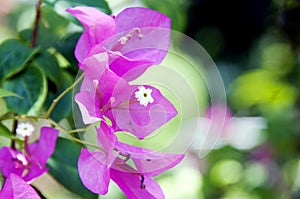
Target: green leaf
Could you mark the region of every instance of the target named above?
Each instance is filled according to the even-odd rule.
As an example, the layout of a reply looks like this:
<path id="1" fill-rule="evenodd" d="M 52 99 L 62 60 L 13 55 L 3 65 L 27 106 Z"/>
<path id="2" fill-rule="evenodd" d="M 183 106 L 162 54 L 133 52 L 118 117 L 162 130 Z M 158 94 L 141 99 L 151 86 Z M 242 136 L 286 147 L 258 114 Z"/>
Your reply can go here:
<path id="1" fill-rule="evenodd" d="M 12 40 L 7 40 L 0 45 L 0 79 L 6 79 L 11 77 L 25 68 L 26 64 L 38 51 L 38 49 L 32 49 L 26 46 L 19 41 L 14 39 L 10 39 Z"/>
<path id="2" fill-rule="evenodd" d="M 58 81 L 59 85 L 58 89 L 53 89 L 48 92 L 46 101 L 45 106 L 46 109 L 49 108 L 54 99 L 60 95 L 64 90 L 72 84 L 74 79 L 72 77 L 69 73 L 63 70 L 62 70 L 57 78 L 57 83 Z M 50 117 L 57 122 L 66 117 L 70 114 L 72 106 L 72 92 L 70 91 L 58 102 L 51 114 Z"/>
<path id="3" fill-rule="evenodd" d="M 56 149 L 54 153 L 47 163 L 47 167 L 49 168 L 49 173 L 60 183 L 65 187 L 71 191 L 87 199 L 97 199 L 98 195 L 94 194 L 87 189 L 85 187 L 82 183 L 79 176 L 78 171 L 77 163 L 80 152 L 82 147 L 80 144 L 72 142 L 69 140 L 62 138 L 58 138 L 56 145 Z"/>
<path id="4" fill-rule="evenodd" d="M 74 55 L 75 47 L 79 38 L 81 35 L 81 33 L 73 33 L 75 34 L 68 35 L 57 42 L 54 47 L 55 47 L 57 51 L 61 53 L 69 62 L 71 66 L 70 68 L 72 72 L 73 72 L 73 70 L 76 75 L 78 71 L 78 62 L 75 57 Z"/>
<path id="5" fill-rule="evenodd" d="M 17 95 L 17 94 L 10 91 L 6 90 L 2 88 L 0 88 L 0 98 L 12 96 L 20 98 L 23 98 L 21 96 Z"/>
<path id="6" fill-rule="evenodd" d="M 43 73 L 35 67 L 29 66 L 24 72 L 19 74 L 13 78 L 5 81 L 3 84 L 3 88 L 12 92 L 13 92 L 22 97 L 22 99 L 14 97 L 6 97 L 7 107 L 12 110 L 18 113 L 23 114 L 35 115 L 40 109 L 45 100 L 47 93 L 47 82 L 45 77 Z"/>
<path id="7" fill-rule="evenodd" d="M 34 60 L 34 64 L 39 67 L 48 78 L 53 82 L 57 82 L 57 77 L 59 76 L 60 70 L 58 62 L 55 56 L 51 54 L 48 52 L 43 52 Z"/>
<path id="8" fill-rule="evenodd" d="M 58 12 L 62 14 L 63 15 L 72 17 L 70 16 L 72 15 L 66 15 L 65 11 L 68 7 L 83 6 L 88 6 L 97 8 L 104 12 L 108 14 L 111 14 L 111 11 L 106 1 L 104 0 L 96 0 L 98 1 L 92 0 L 44 0 L 43 2 L 48 5 L 50 6 Z M 73 18 L 72 18 L 73 20 L 75 19 Z M 59 12 L 62 11 L 64 12 Z"/>
<path id="9" fill-rule="evenodd" d="M 10 130 L 5 126 L 1 123 L 0 124 L 0 136 L 7 137 L 5 138 L 10 138 L 14 137 L 14 136 Z"/>

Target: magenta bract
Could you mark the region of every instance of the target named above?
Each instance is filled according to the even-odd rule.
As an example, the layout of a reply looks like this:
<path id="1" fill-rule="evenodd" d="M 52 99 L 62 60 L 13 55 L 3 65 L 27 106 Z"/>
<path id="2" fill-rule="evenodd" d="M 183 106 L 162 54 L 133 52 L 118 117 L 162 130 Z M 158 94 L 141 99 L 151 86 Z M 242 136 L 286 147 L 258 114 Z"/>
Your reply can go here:
<path id="1" fill-rule="evenodd" d="M 40 199 L 39 195 L 38 195 L 32 187 L 28 184 L 19 176 L 13 173 L 11 173 L 7 178 L 3 187 L 0 191 L 0 199 Z"/>
<path id="2" fill-rule="evenodd" d="M 117 184 L 127 197 L 129 199 L 164 199 L 165 197 L 160 186 L 159 185 L 154 179 L 148 176 L 144 176 L 121 171 L 119 170 L 111 169 L 111 177 L 113 181 Z"/>
<path id="3" fill-rule="evenodd" d="M 156 11 L 145 8 L 128 8 L 115 17 L 107 15 L 94 8 L 88 7 L 76 7 L 67 9 L 67 11 L 74 15 L 83 25 L 85 29 L 78 42 L 75 51 L 75 55 L 80 64 L 79 66 L 82 68 L 81 63 L 89 56 L 105 52 L 107 53 L 109 62 L 108 67 L 119 76 L 124 78 L 127 80 L 133 80 L 140 76 L 149 66 L 160 63 L 167 53 L 170 43 L 170 19 L 166 16 Z"/>
<path id="4" fill-rule="evenodd" d="M 97 140 L 99 145 L 104 151 L 97 150 L 95 151 L 91 151 L 83 148 L 80 155 L 78 162 L 79 175 L 84 185 L 93 192 L 100 194 L 107 194 L 110 178 L 117 183 L 127 196 L 129 198 L 143 198 L 143 196 L 149 196 L 149 198 L 164 198 L 161 190 L 157 183 L 151 178 L 177 165 L 183 159 L 184 155 L 182 154 L 170 154 L 161 152 L 157 152 L 139 147 L 134 147 L 118 141 L 116 136 L 112 128 L 104 122 L 101 122 L 100 127 L 97 131 Z M 135 165 L 135 169 L 126 163 L 131 159 Z M 126 177 L 130 177 L 126 180 L 125 182 Z"/>
<path id="5" fill-rule="evenodd" d="M 117 131 L 126 131 L 131 133 L 140 139 L 144 138 L 163 125 L 178 114 L 175 108 L 161 93 L 158 89 L 151 86 L 142 86 L 142 89 L 151 91 L 151 93 L 143 93 L 148 96 L 143 99 L 141 99 L 135 94 L 141 90 L 141 85 L 131 85 L 125 80 L 106 68 L 105 54 L 100 54 L 102 55 L 88 57 L 83 63 L 83 67 L 85 68 L 85 76 L 81 86 L 80 92 L 76 94 L 75 99 L 81 110 L 83 121 L 87 124 L 102 120 L 104 116 L 108 117 L 111 120 L 113 128 Z M 152 97 L 150 102 L 148 97 Z M 145 99 L 148 103 L 144 103 Z"/>
<path id="6" fill-rule="evenodd" d="M 58 135 L 58 130 L 52 128 L 46 127 L 42 127 L 40 137 L 37 143 L 33 143 L 28 145 L 28 151 L 23 152 L 18 150 L 14 150 L 8 147 L 2 147 L 0 150 L 0 169 L 3 176 L 7 178 L 12 173 L 13 173 L 23 178 L 23 180 L 29 183 L 47 171 L 46 164 L 47 161 L 54 151 L 57 137 Z"/>

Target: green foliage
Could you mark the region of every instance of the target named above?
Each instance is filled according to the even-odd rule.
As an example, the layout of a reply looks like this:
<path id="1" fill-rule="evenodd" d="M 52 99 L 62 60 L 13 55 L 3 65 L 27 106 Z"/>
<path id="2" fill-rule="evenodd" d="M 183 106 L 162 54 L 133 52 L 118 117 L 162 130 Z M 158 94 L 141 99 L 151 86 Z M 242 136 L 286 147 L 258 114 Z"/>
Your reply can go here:
<path id="1" fill-rule="evenodd" d="M 60 72 L 60 67 L 57 60 L 55 56 L 48 52 L 42 52 L 34 61 L 34 63 L 37 67 L 43 71 L 43 75 L 44 73 L 49 79 L 50 80 L 55 83 L 59 83 L 57 77 L 59 76 Z"/>
<path id="2" fill-rule="evenodd" d="M 69 140 L 62 138 L 58 138 L 56 145 L 56 149 L 52 157 L 48 160 L 47 165 L 49 169 L 49 173 L 59 182 L 68 189 L 73 192 L 87 199 L 96 199 L 99 197 L 95 194 L 94 194 L 85 188 L 81 181 L 79 177 L 77 166 L 77 160 L 81 150 L 82 146 Z"/>
<path id="3" fill-rule="evenodd" d="M 256 70 L 240 76 L 235 82 L 232 86 L 232 92 L 230 97 L 234 105 L 237 109 L 245 108 L 249 108 L 255 105 L 257 105 L 260 111 L 267 113 L 273 113 L 282 111 L 287 108 L 290 108 L 294 103 L 296 99 L 296 90 L 292 86 L 276 77 L 273 73 L 265 70 Z"/>
<path id="4" fill-rule="evenodd" d="M 59 6 L 58 5 L 64 10 L 65 8 L 77 6 L 89 6 L 97 8 L 104 12 L 108 14 L 111 14 L 111 11 L 106 1 L 102 0 L 96 0 L 98 1 L 92 0 L 44 0 L 44 3 L 50 6 L 55 9 L 55 6 Z"/>
<path id="5" fill-rule="evenodd" d="M 26 114 L 34 115 L 38 113 L 44 102 L 46 98 L 47 93 L 47 89 L 48 89 L 46 80 L 44 74 L 38 69 L 32 65 L 28 68 L 12 78 L 7 80 L 3 83 L 3 87 L 8 90 L 22 97 L 22 98 L 11 97 L 7 97 L 6 100 L 8 108 L 12 110 L 21 114 Z"/>
<path id="6" fill-rule="evenodd" d="M 36 49 L 31 49 L 17 40 L 13 39 L 9 40 L 7 40 L 0 45 L 0 80 L 7 79 L 11 77 L 19 72 L 23 69 L 25 68 L 27 62 L 31 59 L 37 54 L 38 50 Z"/>
<path id="7" fill-rule="evenodd" d="M 72 76 L 66 71 L 60 71 L 60 72 L 56 78 L 56 82 L 55 80 L 56 85 L 49 89 L 48 93 L 47 94 L 47 99 L 44 106 L 46 110 L 49 107 L 55 98 L 69 86 L 73 83 L 74 80 Z M 62 119 L 67 117 L 71 111 L 72 107 L 72 100 L 73 102 L 72 96 L 72 92 L 69 92 L 59 101 L 50 116 L 50 117 L 56 121 L 60 121 Z"/>
<path id="8" fill-rule="evenodd" d="M 0 136 L 8 138 L 12 138 L 13 136 L 13 135 L 9 129 L 1 123 L 0 124 Z"/>
<path id="9" fill-rule="evenodd" d="M 74 55 L 74 52 L 76 44 L 81 34 L 82 33 L 74 33 L 72 34 L 66 35 L 66 36 L 62 38 L 54 44 L 54 48 L 62 55 L 64 56 L 64 57 L 69 63 L 70 68 L 69 69 L 73 74 L 77 74 L 78 68 L 78 66 L 77 68 L 78 63 Z"/>
<path id="10" fill-rule="evenodd" d="M 69 21 L 65 18 L 57 14 L 51 7 L 47 6 L 43 6 L 41 10 L 42 14 L 42 18 L 39 24 L 38 29 L 37 41 L 37 45 L 43 49 L 46 49 L 52 46 L 61 38 L 66 34 Z M 20 32 L 20 37 L 23 41 L 27 43 L 31 41 L 32 29 L 28 29 Z"/>

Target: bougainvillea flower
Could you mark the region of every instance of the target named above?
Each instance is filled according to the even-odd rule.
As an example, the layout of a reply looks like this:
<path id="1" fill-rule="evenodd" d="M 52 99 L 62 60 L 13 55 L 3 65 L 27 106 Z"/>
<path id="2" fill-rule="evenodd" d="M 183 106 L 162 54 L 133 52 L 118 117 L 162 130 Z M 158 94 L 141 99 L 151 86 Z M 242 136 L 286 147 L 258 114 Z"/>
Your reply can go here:
<path id="1" fill-rule="evenodd" d="M 141 199 L 139 198 L 148 199 L 164 199 L 165 197 L 160 186 L 159 185 L 154 179 L 148 176 L 142 175 L 138 175 L 114 169 L 111 169 L 110 176 L 111 178 L 120 188 L 123 191 L 127 198 L 132 199 Z"/>
<path id="2" fill-rule="evenodd" d="M 110 179 L 115 181 L 129 198 L 145 198 L 141 196 L 153 195 L 152 198 L 156 198 L 155 193 L 161 195 L 162 191 L 156 182 L 151 177 L 159 174 L 175 166 L 183 159 L 184 155 L 182 154 L 170 154 L 161 152 L 157 152 L 142 148 L 128 145 L 118 141 L 113 129 L 104 122 L 101 122 L 100 127 L 97 131 L 97 140 L 99 145 L 104 151 L 99 150 L 91 151 L 83 148 L 78 160 L 78 168 L 80 177 L 84 185 L 93 192 L 100 194 L 107 194 Z M 135 168 L 131 167 L 127 163 L 130 159 L 134 162 Z M 131 176 L 127 180 L 133 179 L 133 182 L 123 182 L 127 176 Z M 129 190 L 127 186 L 133 186 Z M 137 191 L 134 193 L 130 193 L 135 190 Z M 158 198 L 163 198 L 163 193 L 161 197 L 157 197 Z M 118 174 L 120 174 L 120 178 L 118 178 Z"/>
<path id="3" fill-rule="evenodd" d="M 80 177 L 84 185 L 93 192 L 100 194 L 106 194 L 108 190 L 108 186 L 110 179 L 110 175 L 109 168 L 113 163 L 118 155 L 118 153 L 114 153 L 115 144 L 117 141 L 117 137 L 110 135 L 110 128 L 105 122 L 101 122 L 99 132 L 101 128 L 101 133 L 97 133 L 97 139 L 98 145 L 104 150 L 102 151 L 98 150 L 94 151 L 90 151 L 82 147 L 81 153 L 78 160 L 78 169 Z"/>
<path id="4" fill-rule="evenodd" d="M 128 82 L 111 71 L 104 67 L 107 62 L 105 58 L 106 54 L 103 53 L 96 56 L 92 56 L 86 59 L 83 64 L 86 69 L 84 79 L 81 86 L 80 92 L 76 94 L 75 99 L 81 111 L 83 120 L 86 124 L 102 120 L 104 116 L 108 117 L 111 120 L 113 128 L 118 131 L 126 131 L 131 133 L 140 139 L 144 138 L 163 125 L 171 119 L 176 116 L 177 112 L 175 108 L 161 93 L 157 88 L 145 85 L 129 85 Z"/>
<path id="5" fill-rule="evenodd" d="M 85 29 L 76 46 L 75 55 L 80 64 L 82 63 L 86 57 L 103 52 L 107 52 L 109 56 L 109 65 L 110 69 L 120 76 L 125 78 L 128 80 L 133 80 L 143 73 L 149 66 L 160 63 L 165 56 L 168 50 L 170 42 L 170 19 L 166 16 L 156 11 L 145 8 L 127 8 L 115 17 L 107 15 L 97 9 L 90 7 L 74 7 L 66 10 L 76 17 L 83 25 Z"/>
<path id="6" fill-rule="evenodd" d="M 13 173 L 11 173 L 7 178 L 3 187 L 0 191 L 0 199 L 40 199 L 39 195 L 35 192 L 35 190 L 20 177 L 17 175 Z"/>
<path id="7" fill-rule="evenodd" d="M 30 183 L 36 178 L 48 170 L 45 166 L 48 159 L 52 154 L 54 152 L 56 141 L 58 134 L 58 130 L 52 128 L 46 127 L 42 127 L 40 137 L 38 142 L 30 144 L 25 143 L 24 152 L 19 150 L 15 150 L 8 147 L 2 147 L 0 150 L 0 170 L 3 176 L 7 178 L 12 173 L 13 173 L 23 178 L 26 182 Z"/>

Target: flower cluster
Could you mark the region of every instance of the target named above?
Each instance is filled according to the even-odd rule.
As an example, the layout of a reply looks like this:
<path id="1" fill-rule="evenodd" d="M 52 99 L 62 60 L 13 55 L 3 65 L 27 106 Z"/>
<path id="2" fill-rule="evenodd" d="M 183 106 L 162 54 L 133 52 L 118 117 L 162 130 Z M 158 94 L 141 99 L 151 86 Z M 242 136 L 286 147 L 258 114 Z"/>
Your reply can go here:
<path id="1" fill-rule="evenodd" d="M 107 194 L 110 178 L 116 183 L 128 198 L 165 198 L 159 185 L 151 178 L 178 164 L 183 158 L 184 154 L 168 154 L 130 145 L 119 141 L 115 133 L 122 131 L 128 132 L 141 140 L 148 136 L 167 122 L 177 115 L 177 111 L 170 101 L 162 95 L 158 88 L 148 85 L 135 85 L 130 83 L 146 71 L 148 67 L 158 64 L 164 59 L 170 44 L 170 19 L 161 13 L 145 8 L 128 8 L 116 16 L 107 15 L 94 8 L 88 7 L 75 7 L 66 10 L 72 14 L 82 23 L 85 29 L 78 42 L 75 51 L 75 55 L 79 63 L 79 67 L 84 73 L 84 78 L 79 92 L 74 98 L 80 109 L 84 123 L 88 124 L 100 121 L 100 127 L 96 128 L 98 145 L 100 149 L 92 150 L 83 148 L 78 160 L 79 175 L 84 185 L 93 192 L 101 195 Z"/>
<path id="2" fill-rule="evenodd" d="M 40 136 L 38 141 L 34 143 L 29 143 L 28 139 L 34 129 L 32 125 L 28 123 L 22 123 L 18 125 L 17 132 L 18 136 L 23 136 L 24 140 L 24 145 L 22 148 L 22 150 L 14 149 L 5 146 L 0 149 L 0 170 L 2 174 L 6 179 L 4 186 L 0 192 L 0 198 L 39 198 L 38 194 L 37 194 L 29 184 L 48 170 L 46 167 L 46 163 L 49 158 L 53 153 L 55 148 L 56 142 L 58 135 L 58 130 L 49 127 L 45 127 L 41 128 Z"/>

